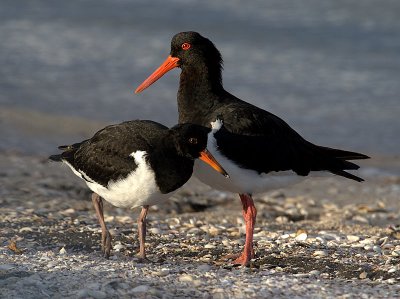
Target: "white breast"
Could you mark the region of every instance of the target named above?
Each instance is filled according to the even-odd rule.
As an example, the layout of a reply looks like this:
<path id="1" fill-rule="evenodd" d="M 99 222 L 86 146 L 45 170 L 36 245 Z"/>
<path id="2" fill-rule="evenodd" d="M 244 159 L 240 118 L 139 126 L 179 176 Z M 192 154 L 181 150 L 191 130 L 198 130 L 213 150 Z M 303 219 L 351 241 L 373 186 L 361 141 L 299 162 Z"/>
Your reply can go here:
<path id="1" fill-rule="evenodd" d="M 175 191 L 165 194 L 161 193 L 156 183 L 154 172 L 145 161 L 146 151 L 137 151 L 130 154 L 134 158 L 138 167 L 125 178 L 117 181 L 110 181 L 107 188 L 97 183 L 80 170 L 76 170 L 70 165 L 66 163 L 78 176 L 84 175 L 90 182 L 85 181 L 89 188 L 114 206 L 132 208 L 145 205 L 153 205 L 161 202 L 167 199 L 175 193 Z"/>
<path id="2" fill-rule="evenodd" d="M 265 173 L 261 174 L 255 171 L 241 168 L 236 164 L 224 156 L 219 152 L 214 134 L 221 128 L 222 122 L 217 119 L 216 121 L 211 123 L 212 129 L 208 136 L 208 141 L 207 148 L 215 158 L 222 166 L 226 170 L 230 177 L 226 178 L 214 170 L 207 164 L 198 160 L 195 161 L 194 174 L 200 181 L 216 189 L 242 194 L 247 193 L 253 194 L 256 193 L 261 193 L 280 188 L 296 183 L 301 182 L 305 177 L 299 176 L 291 171 L 273 172 L 266 174 Z M 238 144 L 237 146 L 246 146 L 244 145 Z"/>

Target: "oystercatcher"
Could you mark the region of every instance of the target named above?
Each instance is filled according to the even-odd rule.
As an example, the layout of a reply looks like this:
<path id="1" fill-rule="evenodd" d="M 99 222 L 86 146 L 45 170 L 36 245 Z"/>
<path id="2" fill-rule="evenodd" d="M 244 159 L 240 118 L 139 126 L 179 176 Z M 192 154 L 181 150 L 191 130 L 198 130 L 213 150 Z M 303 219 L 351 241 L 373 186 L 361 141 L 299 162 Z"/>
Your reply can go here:
<path id="1" fill-rule="evenodd" d="M 104 222 L 102 197 L 114 206 L 131 208 L 143 206 L 138 219 L 138 229 L 140 245 L 139 257 L 145 259 L 145 245 L 146 225 L 145 221 L 149 206 L 162 202 L 174 194 L 176 190 L 189 180 L 193 172 L 194 160 L 198 158 L 202 160 L 224 175 L 228 176 L 224 169 L 217 162 L 207 149 L 207 135 L 211 129 L 199 125 L 189 124 L 179 124 L 170 129 L 156 122 L 135 120 L 108 126 L 98 132 L 90 139 L 72 145 L 59 147 L 63 152 L 57 155 L 51 155 L 49 159 L 67 164 L 78 177 L 82 178 L 93 192 L 92 200 L 102 231 L 102 249 L 105 257 L 109 258 L 111 247 L 111 236 Z"/>
<path id="2" fill-rule="evenodd" d="M 170 70 L 176 67 L 181 68 L 180 82 L 177 100 L 178 101 L 179 123 L 189 122 L 212 127 L 209 140 L 208 148 L 230 174 L 230 180 L 222 181 L 196 162 L 194 173 L 200 180 L 214 188 L 239 193 L 243 209 L 243 215 L 246 225 L 246 239 L 243 252 L 232 263 L 246 266 L 254 255 L 252 240 L 257 211 L 252 198 L 252 194 L 286 186 L 291 182 L 295 182 L 315 171 L 325 171 L 360 182 L 362 179 L 345 171 L 358 169 L 359 166 L 347 160 L 366 159 L 367 155 L 314 145 L 303 138 L 284 121 L 271 113 L 239 99 L 225 90 L 222 83 L 222 58 L 220 53 L 211 41 L 196 32 L 184 32 L 176 34 L 172 39 L 170 54 L 163 64 L 134 91 L 138 93 L 144 90 Z"/>

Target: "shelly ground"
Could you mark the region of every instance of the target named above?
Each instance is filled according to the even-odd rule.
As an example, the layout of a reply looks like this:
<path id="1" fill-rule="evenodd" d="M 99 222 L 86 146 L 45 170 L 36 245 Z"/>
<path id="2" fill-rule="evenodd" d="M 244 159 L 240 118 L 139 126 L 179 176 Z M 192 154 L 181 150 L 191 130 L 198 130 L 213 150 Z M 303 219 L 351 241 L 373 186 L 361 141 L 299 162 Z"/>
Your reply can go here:
<path id="1" fill-rule="evenodd" d="M 369 184 L 355 184 L 334 178 L 327 181 L 312 181 L 281 192 L 276 192 L 257 198 L 258 216 L 254 239 L 256 257 L 248 268 L 231 266 L 224 258 L 227 254 L 240 252 L 244 241 L 244 224 L 241 216 L 239 199 L 232 195 L 199 188 L 197 182 L 192 182 L 171 201 L 150 210 L 147 243 L 148 257 L 153 262 L 142 264 L 136 257 L 138 247 L 136 218 L 139 212 L 105 206 L 106 222 L 113 236 L 113 248 L 110 260 L 105 260 L 100 253 L 100 230 L 89 197 L 90 193 L 65 171 L 38 159 L 18 156 L 3 156 L 0 162 L 4 187 L 1 191 L 0 234 L 0 296 L 33 298 L 61 296 L 86 298 L 127 297 L 198 297 L 203 298 L 296 296 L 305 298 L 362 296 L 366 298 L 395 297 L 399 295 L 400 269 L 400 232 L 396 226 L 400 222 L 398 202 L 399 177 L 374 178 Z"/>

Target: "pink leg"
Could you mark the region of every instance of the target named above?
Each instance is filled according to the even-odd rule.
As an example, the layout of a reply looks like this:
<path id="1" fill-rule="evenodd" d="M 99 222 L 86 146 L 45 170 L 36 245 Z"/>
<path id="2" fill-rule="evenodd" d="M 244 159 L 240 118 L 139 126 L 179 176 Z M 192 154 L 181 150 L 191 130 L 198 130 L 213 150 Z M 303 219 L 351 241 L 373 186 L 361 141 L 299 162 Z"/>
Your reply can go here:
<path id="1" fill-rule="evenodd" d="M 146 228 L 146 218 L 149 207 L 150 206 L 147 205 L 143 206 L 137 222 L 138 222 L 138 231 L 140 246 L 139 257 L 142 259 L 146 260 L 145 248 Z"/>
<path id="2" fill-rule="evenodd" d="M 92 195 L 92 202 L 95 209 L 98 220 L 102 230 L 102 249 L 105 258 L 109 258 L 111 249 L 111 235 L 108 230 L 106 226 L 104 221 L 103 208 L 103 203 L 101 198 L 98 194 L 94 193 Z"/>
<path id="3" fill-rule="evenodd" d="M 246 226 L 246 236 L 244 249 L 242 253 L 238 258 L 233 261 L 234 264 L 248 265 L 250 261 L 254 256 L 253 243 L 253 235 L 255 223 L 256 219 L 257 211 L 252 198 L 250 194 L 239 194 L 241 201 L 242 201 L 243 211 L 242 211 Z"/>

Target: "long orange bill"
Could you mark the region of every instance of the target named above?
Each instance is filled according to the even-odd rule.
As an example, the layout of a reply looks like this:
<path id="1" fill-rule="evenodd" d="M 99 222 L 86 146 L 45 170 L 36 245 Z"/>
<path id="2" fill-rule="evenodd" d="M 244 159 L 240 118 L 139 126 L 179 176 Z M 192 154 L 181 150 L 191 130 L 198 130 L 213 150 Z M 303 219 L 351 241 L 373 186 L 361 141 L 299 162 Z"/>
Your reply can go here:
<path id="1" fill-rule="evenodd" d="M 216 160 L 206 148 L 205 150 L 200 153 L 201 154 L 200 159 L 211 166 L 213 168 L 217 171 L 224 175 L 225 177 L 229 178 L 229 176 L 228 174 Z"/>
<path id="2" fill-rule="evenodd" d="M 139 93 L 148 87 L 160 78 L 166 73 L 176 67 L 178 67 L 178 64 L 179 58 L 173 57 L 170 54 L 167 59 L 161 64 L 159 68 L 157 68 L 135 91 L 135 93 Z"/>

